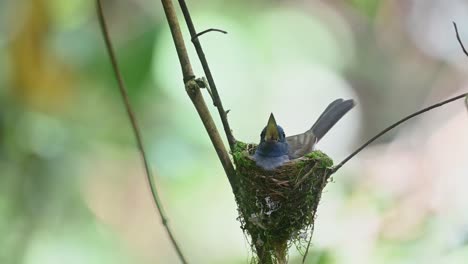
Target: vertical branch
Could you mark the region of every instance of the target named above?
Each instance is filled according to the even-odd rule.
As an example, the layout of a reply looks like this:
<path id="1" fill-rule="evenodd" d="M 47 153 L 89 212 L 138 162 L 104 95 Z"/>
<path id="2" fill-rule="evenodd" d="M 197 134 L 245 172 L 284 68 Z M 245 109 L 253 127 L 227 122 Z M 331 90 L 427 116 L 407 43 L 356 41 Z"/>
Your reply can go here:
<path id="1" fill-rule="evenodd" d="M 235 195 L 237 191 L 236 176 L 234 168 L 227 151 L 217 129 L 212 117 L 204 100 L 198 84 L 195 79 L 185 45 L 184 41 L 173 5 L 172 0 L 161 0 L 172 35 L 182 69 L 184 83 L 187 93 L 192 101 L 204 125 L 207 132 L 220 160 L 233 190 Z"/>
<path id="2" fill-rule="evenodd" d="M 232 133 L 229 123 L 227 119 L 227 112 L 224 110 L 221 99 L 217 90 L 215 82 L 210 69 L 205 55 L 199 40 L 198 35 L 195 29 L 190 13 L 186 4 L 184 0 L 178 0 L 181 8 L 195 48 L 209 84 L 212 94 L 213 103 L 217 107 L 229 145 L 232 151 L 236 141 Z M 213 29 L 209 30 L 213 32 Z M 219 29 L 215 31 L 220 31 Z"/>
<path id="3" fill-rule="evenodd" d="M 177 17 L 172 1 L 168 0 L 162 0 L 162 3 L 164 10 L 169 26 L 179 60 L 181 67 L 183 76 L 184 84 L 190 80 L 195 78 L 187 52 L 186 48 Z"/>
<path id="4" fill-rule="evenodd" d="M 107 28 L 102 7 L 101 1 L 97 0 L 97 11 L 102 32 L 105 42 L 107 50 L 109 54 L 114 73 L 118 82 L 118 86 L 129 118 L 131 123 L 140 154 L 143 161 L 146 174 L 155 204 L 159 213 L 162 223 L 165 228 L 173 246 L 174 247 L 181 262 L 185 264 L 187 262 L 168 224 L 168 218 L 167 218 L 157 192 L 156 185 L 152 176 L 144 146 L 140 130 L 133 112 L 132 109 L 125 84 L 120 72 L 114 51 Z"/>

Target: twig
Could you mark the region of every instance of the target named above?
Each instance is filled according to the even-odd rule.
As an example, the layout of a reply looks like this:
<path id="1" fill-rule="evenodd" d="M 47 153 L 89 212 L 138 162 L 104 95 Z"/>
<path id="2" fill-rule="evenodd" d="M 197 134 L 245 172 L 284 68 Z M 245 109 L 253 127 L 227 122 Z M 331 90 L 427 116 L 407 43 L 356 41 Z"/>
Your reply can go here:
<path id="1" fill-rule="evenodd" d="M 141 134 L 134 114 L 130 102 L 125 84 L 120 72 L 114 50 L 110 38 L 105 20 L 101 1 L 97 0 L 97 11 L 102 32 L 105 42 L 107 50 L 109 54 L 114 73 L 118 82 L 118 86 L 129 118 L 131 123 L 137 144 L 143 161 L 146 174 L 155 204 L 159 213 L 162 223 L 165 228 L 173 246 L 174 247 L 181 262 L 185 264 L 187 262 L 168 224 L 168 218 L 167 218 L 157 192 L 156 186 L 150 170 Z"/>
<path id="2" fill-rule="evenodd" d="M 171 0 L 162 0 L 162 2 L 177 52 L 181 66 L 186 90 L 196 109 L 203 123 L 227 176 L 235 195 L 237 193 L 236 174 L 228 153 L 221 138 L 211 115 L 200 91 L 200 87 L 195 79 L 187 52 L 174 7 Z M 214 87 L 212 86 L 212 92 Z"/>
<path id="3" fill-rule="evenodd" d="M 313 213 L 314 214 L 313 219 L 313 223 L 311 228 L 310 235 L 307 247 L 302 260 L 302 264 L 304 264 L 306 260 L 310 247 L 314 231 L 315 223 L 315 219 L 318 207 L 318 205 L 321 199 L 322 192 L 325 187 L 326 183 L 327 184 L 329 176 L 328 170 L 325 170 L 323 179 L 320 192 L 317 198 L 316 197 L 317 201 L 314 206 Z"/>
<path id="4" fill-rule="evenodd" d="M 453 23 L 456 35 L 456 37 L 465 55 L 468 57 L 468 53 L 464 46 L 464 45 L 461 39 L 458 31 L 457 24 L 455 22 L 451 22 Z M 468 111 L 468 95 L 465 99 L 465 107 Z"/>
<path id="5" fill-rule="evenodd" d="M 455 30 L 456 36 L 457 39 L 465 55 L 468 56 L 468 52 L 465 48 L 462 41 L 461 40 L 458 30 L 457 25 L 455 22 L 452 22 Z"/>
<path id="6" fill-rule="evenodd" d="M 205 30 L 198 33 L 193 37 L 192 37 L 191 41 L 193 42 L 195 38 L 198 38 L 203 35 L 210 32 L 219 32 L 225 34 L 229 33 L 228 32 L 223 30 L 214 28 L 210 28 L 210 29 Z"/>
<path id="7" fill-rule="evenodd" d="M 467 97 L 468 93 L 464 93 L 464 94 L 459 95 L 441 102 L 435 104 L 425 108 L 412 114 L 407 116 L 388 127 L 369 140 L 365 143 L 336 166 L 333 169 L 331 173 L 332 174 L 336 173 L 341 167 L 370 144 L 383 135 L 394 128 L 412 118 L 429 111 L 433 109 L 462 98 Z"/>
<path id="8" fill-rule="evenodd" d="M 189 11 L 185 2 L 185 0 L 179 0 L 179 3 L 192 39 L 192 40 L 206 76 L 213 95 L 213 104 L 217 107 L 223 126 L 228 142 L 232 151 L 236 141 L 233 135 L 228 121 L 226 112 L 223 107 L 221 99 L 217 90 L 216 85 L 209 67 L 207 60 L 200 43 Z"/>
<path id="9" fill-rule="evenodd" d="M 306 250 L 303 257 L 302 262 L 302 264 L 304 264 L 308 255 L 308 254 L 310 247 L 313 235 L 314 230 L 314 226 L 315 224 L 316 223 L 312 224 L 310 235 L 306 249 Z"/>
<path id="10" fill-rule="evenodd" d="M 466 97 L 464 103 L 465 101 L 465 107 L 468 112 L 468 96 Z"/>
<path id="11" fill-rule="evenodd" d="M 339 170 L 342 166 L 361 151 L 378 138 L 402 123 L 414 117 L 424 113 L 438 107 L 451 102 L 465 97 L 465 105 L 468 109 L 468 93 L 464 93 L 464 94 L 454 97 L 439 103 L 433 105 L 423 109 L 408 116 L 404 118 L 385 129 L 381 132 L 372 138 L 351 154 L 341 162 L 341 163 L 334 167 L 332 174 Z M 455 31 L 457 40 L 459 43 L 465 55 L 468 56 L 468 53 L 463 44 L 460 37 L 456 23 L 452 21 Z"/>

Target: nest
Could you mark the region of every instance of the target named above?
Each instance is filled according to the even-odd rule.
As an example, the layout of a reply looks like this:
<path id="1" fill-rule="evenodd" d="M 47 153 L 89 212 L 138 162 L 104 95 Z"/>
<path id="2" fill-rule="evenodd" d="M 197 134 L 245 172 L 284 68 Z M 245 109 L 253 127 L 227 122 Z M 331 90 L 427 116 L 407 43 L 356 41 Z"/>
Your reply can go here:
<path id="1" fill-rule="evenodd" d="M 236 196 L 242 229 L 249 235 L 252 249 L 257 254 L 257 262 L 264 263 L 286 263 L 288 249 L 292 243 L 299 244 L 307 240 L 307 231 L 313 227 L 315 214 L 322 192 L 328 180 L 333 162 L 327 155 L 319 151 L 315 151 L 301 158 L 293 160 L 272 171 L 267 171 L 257 167 L 251 156 L 255 152 L 256 145 L 238 142 L 233 153 L 233 157 L 237 170 L 238 188 Z"/>

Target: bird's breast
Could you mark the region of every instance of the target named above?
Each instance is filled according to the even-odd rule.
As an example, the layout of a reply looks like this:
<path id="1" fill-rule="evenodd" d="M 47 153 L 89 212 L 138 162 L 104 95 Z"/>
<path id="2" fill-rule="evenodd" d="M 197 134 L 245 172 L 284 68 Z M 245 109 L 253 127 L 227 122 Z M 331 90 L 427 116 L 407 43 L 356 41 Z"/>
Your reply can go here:
<path id="1" fill-rule="evenodd" d="M 290 160 L 289 159 L 288 155 L 284 155 L 275 157 L 271 157 L 259 155 L 260 154 L 256 153 L 252 156 L 255 161 L 257 166 L 258 166 L 266 170 L 273 170 L 282 165 L 286 162 Z"/>

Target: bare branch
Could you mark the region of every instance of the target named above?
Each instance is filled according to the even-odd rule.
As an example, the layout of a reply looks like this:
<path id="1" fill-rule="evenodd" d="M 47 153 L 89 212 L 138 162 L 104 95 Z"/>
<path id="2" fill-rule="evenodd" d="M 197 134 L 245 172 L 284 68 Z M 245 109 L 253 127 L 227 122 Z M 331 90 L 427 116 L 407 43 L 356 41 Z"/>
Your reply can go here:
<path id="1" fill-rule="evenodd" d="M 212 92 L 214 105 L 217 107 L 223 126 L 228 142 L 232 151 L 236 141 L 232 133 L 229 123 L 228 123 L 226 111 L 224 110 L 221 99 L 217 90 L 216 85 L 209 67 L 206 57 L 204 53 L 201 45 L 197 36 L 198 35 L 195 29 L 190 13 L 186 4 L 184 0 L 179 0 L 179 3 L 192 39 L 192 40 L 206 76 Z"/>
<path id="2" fill-rule="evenodd" d="M 194 77 L 190 62 L 186 49 L 184 41 L 177 18 L 172 1 L 170 0 L 162 0 L 162 2 L 174 42 L 182 69 L 184 80 L 185 88 L 197 111 L 203 123 L 227 176 L 235 195 L 237 193 L 236 174 L 228 153 L 221 138 L 211 115 L 201 93 L 199 84 L 197 82 Z M 213 86 L 211 88 L 213 92 Z"/>
<path id="3" fill-rule="evenodd" d="M 129 118 L 132 126 L 135 137 L 144 165 L 147 180 L 148 180 L 154 201 L 160 216 L 162 223 L 166 230 L 171 242 L 174 247 L 181 262 L 185 264 L 187 262 L 168 224 L 168 219 L 165 213 L 157 192 L 156 185 L 152 176 L 148 161 L 139 127 L 131 106 L 126 87 L 118 66 L 117 59 L 110 38 L 106 24 L 101 1 L 97 0 L 96 2 L 97 6 L 97 11 L 102 32 L 105 42 L 107 50 L 109 54 L 114 73 L 118 82 L 118 86 Z"/>
<path id="4" fill-rule="evenodd" d="M 468 93 L 464 93 L 464 94 L 459 95 L 441 102 L 430 106 L 423 109 L 407 116 L 393 124 L 388 127 L 369 140 L 365 143 L 336 166 L 333 169 L 331 174 L 335 173 L 346 163 L 356 155 L 377 139 L 383 135 L 396 127 L 412 118 L 429 111 L 459 99 L 465 98 L 468 94 Z"/>

